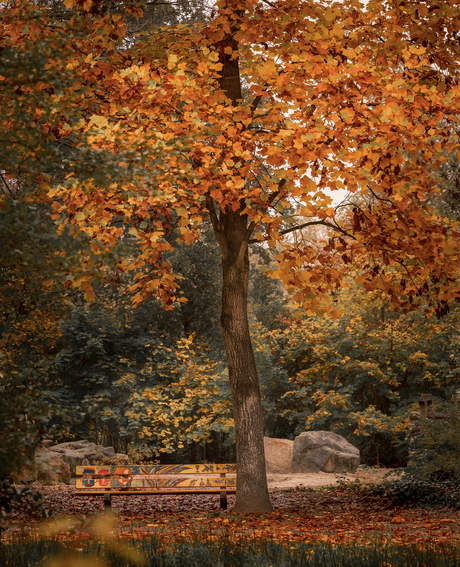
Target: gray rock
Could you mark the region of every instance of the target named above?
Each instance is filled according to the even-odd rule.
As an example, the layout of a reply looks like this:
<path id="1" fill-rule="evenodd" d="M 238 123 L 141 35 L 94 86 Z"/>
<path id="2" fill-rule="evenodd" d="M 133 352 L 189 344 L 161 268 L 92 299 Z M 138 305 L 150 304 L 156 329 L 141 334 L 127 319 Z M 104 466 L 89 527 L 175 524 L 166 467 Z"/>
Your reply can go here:
<path id="1" fill-rule="evenodd" d="M 349 472 L 354 473 L 358 468 L 360 461 L 360 453 L 358 449 L 351 444 L 343 437 L 334 433 L 325 431 L 312 431 L 305 432 L 295 438 L 293 446 L 292 469 L 292 473 L 316 473 L 320 472 L 337 473 Z"/>
<path id="2" fill-rule="evenodd" d="M 85 466 L 90 464 L 89 460 L 86 457 L 83 453 L 76 451 L 68 449 L 69 450 L 61 449 L 56 452 L 55 447 L 52 447 L 49 452 L 60 456 L 63 460 L 69 464 L 73 476 L 75 476 L 75 468 L 78 466 Z"/>
<path id="3" fill-rule="evenodd" d="M 61 454 L 63 459 L 70 464 L 71 468 L 72 477 L 76 475 L 75 466 L 95 465 L 104 464 L 111 465 L 120 464 L 124 465 L 129 463 L 129 459 L 127 455 L 121 454 L 116 454 L 113 447 L 104 447 L 85 440 L 62 443 L 51 447 L 51 451 Z"/>
<path id="4" fill-rule="evenodd" d="M 77 441 L 67 442 L 59 444 L 53 446 L 53 451 L 57 452 L 61 452 L 64 450 L 83 451 L 85 452 L 96 448 L 96 444 L 90 442 L 86 440 Z"/>
<path id="5" fill-rule="evenodd" d="M 36 450 L 34 464 L 24 467 L 22 471 L 14 476 L 14 481 L 20 483 L 37 481 L 43 484 L 53 484 L 62 483 L 69 484 L 76 475 L 76 467 L 98 464 L 114 465 L 118 464 L 123 465 L 129 464 L 129 459 L 126 454 L 116 454 L 113 447 L 105 447 L 83 440 L 52 445 L 49 449 L 41 447 Z"/>
<path id="6" fill-rule="evenodd" d="M 71 478 L 71 469 L 69 464 L 63 460 L 60 454 L 48 451 L 44 448 L 37 448 L 35 452 L 35 459 L 33 464 L 29 466 L 25 466 L 19 474 L 14 475 L 14 481 L 20 484 L 27 482 L 38 482 L 44 485 L 49 485 L 62 483 L 66 484 L 70 484 Z"/>
<path id="7" fill-rule="evenodd" d="M 270 438 L 264 437 L 264 445 L 266 468 L 266 473 L 276 473 L 287 474 L 291 473 L 291 467 L 293 451 L 293 446 L 294 442 L 291 440 Z"/>
<path id="8" fill-rule="evenodd" d="M 128 465 L 129 463 L 129 459 L 128 455 L 124 454 L 115 453 L 113 457 L 114 464 Z"/>

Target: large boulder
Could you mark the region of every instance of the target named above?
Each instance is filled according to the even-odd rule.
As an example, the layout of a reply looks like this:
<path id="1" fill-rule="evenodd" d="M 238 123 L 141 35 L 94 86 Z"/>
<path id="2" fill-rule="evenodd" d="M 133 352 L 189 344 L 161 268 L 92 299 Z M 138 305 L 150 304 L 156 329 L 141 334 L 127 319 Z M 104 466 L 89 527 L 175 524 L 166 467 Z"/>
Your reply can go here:
<path id="1" fill-rule="evenodd" d="M 59 455 L 61 459 L 68 463 L 72 472 L 72 476 L 75 476 L 75 470 L 77 466 L 82 466 L 89 465 L 90 463 L 86 456 L 80 452 L 71 450 L 64 450 L 54 451 L 54 446 L 49 449 L 49 452 Z"/>
<path id="2" fill-rule="evenodd" d="M 264 437 L 264 444 L 266 468 L 267 473 L 276 473 L 287 474 L 291 473 L 291 466 L 293 451 L 293 446 L 294 442 L 291 440 L 270 438 Z"/>
<path id="3" fill-rule="evenodd" d="M 70 464 L 72 476 L 75 476 L 77 466 L 105 464 L 116 464 L 125 465 L 129 463 L 128 455 L 115 453 L 113 447 L 104 447 L 101 445 L 97 445 L 86 440 L 63 443 L 50 447 L 49 451 L 60 454 L 63 460 Z"/>
<path id="4" fill-rule="evenodd" d="M 69 464 L 63 460 L 59 454 L 48 451 L 44 448 L 37 448 L 35 452 L 35 458 L 33 464 L 25 466 L 20 473 L 13 476 L 16 483 L 20 484 L 30 482 L 38 482 L 44 485 L 49 485 L 62 483 L 69 484 L 71 480 L 71 470 Z"/>
<path id="5" fill-rule="evenodd" d="M 292 469 L 292 473 L 316 473 L 320 472 L 337 473 L 349 472 L 354 473 L 358 467 L 360 462 L 360 453 L 358 449 L 351 444 L 343 437 L 335 433 L 324 431 L 310 431 L 301 434 L 295 438 L 293 446 Z"/>

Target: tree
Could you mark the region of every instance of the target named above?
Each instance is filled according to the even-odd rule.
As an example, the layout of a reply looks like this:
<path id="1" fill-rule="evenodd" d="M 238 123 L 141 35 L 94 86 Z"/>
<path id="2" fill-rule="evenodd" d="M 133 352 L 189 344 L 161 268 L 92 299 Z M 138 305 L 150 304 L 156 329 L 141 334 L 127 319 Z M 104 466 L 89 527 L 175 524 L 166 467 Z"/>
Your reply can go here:
<path id="1" fill-rule="evenodd" d="M 219 0 L 207 25 L 177 26 L 142 37 L 128 49 L 117 48 L 110 36 L 123 37 L 124 16 L 140 16 L 140 9 L 126 1 L 124 10 L 100 12 L 89 0 L 66 0 L 65 5 L 72 13 L 70 25 L 84 29 L 70 62 L 79 72 L 71 95 L 80 96 L 81 120 L 70 132 L 89 132 L 92 146 L 125 151 L 136 166 L 130 180 L 100 188 L 93 180 L 82 182 L 76 177 L 49 191 L 57 220 L 70 222 L 91 236 L 93 246 L 110 246 L 127 231 L 137 239 L 140 255 L 119 261 L 118 269 L 139 271 L 131 288 L 134 305 L 156 293 L 168 309 L 182 297 L 164 254 L 171 249 L 170 232 L 188 244 L 199 238 L 203 221 L 210 220 L 222 255 L 223 284 L 221 321 L 233 401 L 239 481 L 235 511 L 270 511 L 266 480 L 260 391 L 247 318 L 249 247 L 255 241 L 278 247 L 278 268 L 267 273 L 280 279 L 308 314 L 325 309 L 338 315 L 328 293 L 337 288 L 352 256 L 362 268 L 357 280 L 370 289 L 379 289 L 389 294 L 392 305 L 411 311 L 424 295 L 441 316 L 458 294 L 459 231 L 447 218 L 434 216 L 426 198 L 437 190 L 431 173 L 444 161 L 443 151 L 458 152 L 458 143 L 439 122 L 457 122 L 459 105 L 458 68 L 460 16 L 453 0 L 440 1 L 429 5 L 371 0 L 365 7 L 357 0 L 340 3 L 324 2 Z M 327 191 L 344 188 L 373 194 L 376 202 L 366 208 L 357 205 L 342 215 L 332 207 Z M 288 234 L 306 226 L 323 225 L 331 231 L 327 247 L 291 240 Z M 91 298 L 91 278 L 74 278 Z M 304 220 L 299 224 L 292 213 L 293 205 Z M 117 163 L 127 168 L 124 156 Z"/>
<path id="2" fill-rule="evenodd" d="M 66 175 L 76 175 L 80 179 L 91 179 L 101 185 L 120 174 L 119 160 L 113 162 L 111 153 L 90 147 L 84 134 L 79 135 L 78 145 L 69 131 L 81 118 L 80 109 L 73 104 L 80 99 L 71 94 L 77 71 L 68 65 L 78 33 L 85 33 L 79 27 L 66 33 L 45 21 L 43 10 L 30 2 L 2 3 L 0 10 L 0 120 L 4 134 L 0 142 L 0 276 L 0 370 L 2 399 L 1 404 L 0 483 L 33 459 L 34 448 L 49 430 L 50 422 L 60 415 L 58 404 L 51 404 L 51 389 L 57 386 L 51 376 L 51 359 L 58 353 L 60 339 L 59 320 L 66 315 L 72 302 L 72 293 L 66 290 L 72 284 L 67 277 L 71 269 L 74 273 L 88 249 L 88 236 L 73 229 L 58 232 L 56 224 L 50 219 L 50 205 L 39 201 L 39 194 L 48 183 L 64 182 Z"/>
<path id="3" fill-rule="evenodd" d="M 38 206 L 0 194 L 0 238 L 2 245 L 0 252 L 0 420 L 0 484 L 33 458 L 35 447 L 48 429 L 50 420 L 58 410 L 47 403 L 45 396 L 54 384 L 50 374 L 50 361 L 57 351 L 59 336 L 58 320 L 68 311 L 64 288 L 52 279 L 69 265 L 57 251 L 67 251 L 68 255 L 75 243 L 66 239 L 64 234 L 58 236 L 54 225 Z"/>

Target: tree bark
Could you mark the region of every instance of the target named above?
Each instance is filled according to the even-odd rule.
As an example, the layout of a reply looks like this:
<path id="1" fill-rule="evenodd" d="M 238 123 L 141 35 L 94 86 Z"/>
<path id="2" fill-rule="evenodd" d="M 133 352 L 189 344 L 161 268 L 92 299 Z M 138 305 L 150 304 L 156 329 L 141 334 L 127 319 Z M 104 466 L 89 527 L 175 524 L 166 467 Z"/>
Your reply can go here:
<path id="1" fill-rule="evenodd" d="M 236 439 L 237 463 L 237 487 L 235 512 L 271 512 L 272 508 L 268 492 L 263 439 L 263 418 L 260 392 L 256 365 L 250 336 L 247 311 L 249 272 L 248 235 L 248 218 L 239 212 L 228 211 L 222 218 L 222 227 L 218 238 L 222 251 L 223 281 L 221 325 L 225 346 L 231 388 Z"/>

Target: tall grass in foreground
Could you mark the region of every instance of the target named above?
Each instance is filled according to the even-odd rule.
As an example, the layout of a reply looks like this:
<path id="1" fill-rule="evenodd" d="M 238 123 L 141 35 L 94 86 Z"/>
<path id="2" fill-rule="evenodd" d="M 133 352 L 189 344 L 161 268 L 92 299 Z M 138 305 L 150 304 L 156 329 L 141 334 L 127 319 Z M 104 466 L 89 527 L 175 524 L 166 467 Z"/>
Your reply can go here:
<path id="1" fill-rule="evenodd" d="M 29 541 L 19 541 L 0 546 L 0 567 L 7 567 L 234 567 L 406 567 L 460 567 L 460 547 L 425 547 L 384 545 L 364 546 L 360 545 L 334 546 L 326 544 L 279 544 L 275 542 L 250 540 L 234 542 L 227 541 L 203 543 L 179 543 L 163 545 L 160 539 L 152 538 L 147 540 L 134 542 L 128 546 L 120 542 L 107 546 L 102 543 L 61 542 L 56 539 Z"/>

